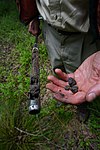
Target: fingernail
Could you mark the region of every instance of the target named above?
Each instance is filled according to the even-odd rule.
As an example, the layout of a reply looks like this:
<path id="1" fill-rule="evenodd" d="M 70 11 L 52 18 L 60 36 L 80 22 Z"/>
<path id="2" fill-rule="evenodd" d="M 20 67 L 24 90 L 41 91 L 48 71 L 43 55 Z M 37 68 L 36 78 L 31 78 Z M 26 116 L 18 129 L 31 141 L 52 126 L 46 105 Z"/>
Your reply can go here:
<path id="1" fill-rule="evenodd" d="M 89 102 L 90 101 L 91 101 L 95 99 L 96 97 L 95 93 L 90 93 L 87 97 Z"/>

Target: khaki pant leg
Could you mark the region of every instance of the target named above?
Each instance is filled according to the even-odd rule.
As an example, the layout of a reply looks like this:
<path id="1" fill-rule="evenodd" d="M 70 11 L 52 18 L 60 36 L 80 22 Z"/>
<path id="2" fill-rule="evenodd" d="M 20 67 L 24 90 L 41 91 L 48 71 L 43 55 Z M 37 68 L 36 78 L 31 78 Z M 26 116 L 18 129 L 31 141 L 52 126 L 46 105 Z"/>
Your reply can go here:
<path id="1" fill-rule="evenodd" d="M 86 34 L 87 33 L 79 33 L 69 34 L 63 35 L 57 32 L 54 28 L 50 26 L 45 22 L 44 21 L 43 31 L 44 39 L 47 49 L 48 49 L 48 53 L 53 70 L 55 68 L 59 68 L 68 73 L 73 72 L 78 68 L 84 59 L 85 59 L 92 54 L 97 51 L 96 43 L 94 41 L 93 43 L 93 38 L 90 32 Z"/>
<path id="2" fill-rule="evenodd" d="M 99 45 L 98 44 L 98 48 L 96 42 L 94 39 L 91 33 L 90 34 L 90 30 L 88 33 L 71 34 L 71 36 L 70 37 L 66 39 L 66 38 L 65 36 L 64 48 L 62 54 L 63 63 L 65 68 L 66 72 L 71 73 L 69 72 L 74 72 L 81 64 L 85 59 L 94 53 L 98 51 L 99 47 L 98 49 Z"/>
<path id="3" fill-rule="evenodd" d="M 56 68 L 60 68 L 64 71 L 65 71 L 64 68 L 63 62 L 61 60 L 60 48 L 61 40 L 63 37 L 60 36 L 56 30 L 55 30 L 45 22 L 43 22 L 43 35 L 45 44 L 47 48 L 49 58 L 51 63 L 52 69 Z"/>
<path id="4" fill-rule="evenodd" d="M 89 31 L 84 38 L 82 50 L 82 62 L 88 57 L 99 50 L 100 50 L 100 40 L 96 41 L 93 37 L 92 33 Z"/>

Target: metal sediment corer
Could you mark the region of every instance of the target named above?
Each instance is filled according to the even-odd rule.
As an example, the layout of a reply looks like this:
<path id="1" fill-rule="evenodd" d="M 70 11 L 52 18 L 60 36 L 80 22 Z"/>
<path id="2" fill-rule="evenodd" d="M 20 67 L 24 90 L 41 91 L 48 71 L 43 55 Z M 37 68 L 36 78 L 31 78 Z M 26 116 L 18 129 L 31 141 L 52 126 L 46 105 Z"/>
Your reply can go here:
<path id="1" fill-rule="evenodd" d="M 39 75 L 39 52 L 37 44 L 38 40 L 38 37 L 36 37 L 35 43 L 32 50 L 32 67 L 30 81 L 30 85 L 29 100 L 29 114 L 36 114 L 40 112 L 40 90 Z"/>

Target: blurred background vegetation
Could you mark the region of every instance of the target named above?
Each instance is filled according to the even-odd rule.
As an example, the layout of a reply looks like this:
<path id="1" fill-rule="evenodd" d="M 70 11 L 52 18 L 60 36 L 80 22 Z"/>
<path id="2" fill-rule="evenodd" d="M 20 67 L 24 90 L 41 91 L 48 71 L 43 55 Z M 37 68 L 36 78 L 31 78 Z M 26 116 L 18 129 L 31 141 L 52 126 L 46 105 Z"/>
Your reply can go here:
<path id="1" fill-rule="evenodd" d="M 27 27 L 20 23 L 18 11 L 16 7 L 15 1 L 7 0 L 0 0 L 0 98 L 0 150 L 99 150 L 100 148 L 100 98 L 99 98 L 90 104 L 89 107 L 91 115 L 87 123 L 88 124 L 80 123 L 76 117 L 76 110 L 75 106 L 68 105 L 64 105 L 58 106 L 56 102 L 52 97 L 49 91 L 45 87 L 47 80 L 47 76 L 51 73 L 51 69 L 46 49 L 41 35 L 40 34 L 39 41 L 40 64 L 40 68 L 41 102 L 41 110 L 40 114 L 34 116 L 28 114 L 28 94 L 30 83 L 31 58 L 31 50 L 34 43 L 34 37 L 28 33 Z"/>

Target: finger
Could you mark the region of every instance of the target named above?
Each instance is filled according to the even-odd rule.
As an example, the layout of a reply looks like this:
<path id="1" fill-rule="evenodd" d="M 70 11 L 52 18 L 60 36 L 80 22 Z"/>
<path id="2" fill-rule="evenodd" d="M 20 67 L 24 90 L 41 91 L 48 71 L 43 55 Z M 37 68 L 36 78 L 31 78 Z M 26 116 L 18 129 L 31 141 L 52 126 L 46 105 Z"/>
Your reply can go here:
<path id="1" fill-rule="evenodd" d="M 30 33 L 32 33 L 32 20 L 29 24 L 28 31 Z"/>
<path id="2" fill-rule="evenodd" d="M 67 81 L 68 77 L 66 73 L 62 72 L 62 70 L 60 69 L 55 69 L 55 73 L 62 79 L 66 81 Z"/>
<path id="3" fill-rule="evenodd" d="M 100 83 L 96 85 L 91 88 L 88 92 L 86 96 L 86 100 L 89 102 L 93 101 L 97 96 L 100 96 Z"/>
<path id="4" fill-rule="evenodd" d="M 54 85 L 51 81 L 51 83 L 46 84 L 46 88 L 52 91 L 53 92 L 57 92 L 58 90 L 58 86 Z"/>
<path id="5" fill-rule="evenodd" d="M 48 83 L 46 86 L 47 88 L 53 92 L 54 98 L 62 102 L 67 103 L 74 104 L 78 104 L 82 103 L 86 100 L 85 96 L 87 95 L 83 92 L 79 92 L 75 94 L 74 94 L 70 91 L 63 90 L 65 89 L 56 85 L 51 82 L 52 83 Z"/>
<path id="6" fill-rule="evenodd" d="M 83 92 L 79 92 L 77 93 L 72 95 L 70 94 L 71 95 L 66 95 L 64 96 L 58 93 L 54 93 L 54 98 L 61 102 L 73 104 L 75 105 L 80 104 L 86 101 L 85 96 L 87 95 Z"/>
<path id="7" fill-rule="evenodd" d="M 68 91 L 64 89 L 64 88 L 54 84 L 51 82 L 50 84 L 49 82 L 46 86 L 46 88 L 50 90 L 54 93 L 58 93 L 66 95 L 70 96 L 68 95 L 73 94 L 71 91 Z"/>
<path id="8" fill-rule="evenodd" d="M 55 73 L 63 80 L 67 81 L 69 77 L 72 77 L 73 79 L 74 75 L 73 73 L 69 74 L 67 74 L 61 71 L 63 70 L 60 69 L 55 69 Z"/>
<path id="9" fill-rule="evenodd" d="M 31 23 L 28 29 L 28 32 L 33 35 L 36 36 L 36 35 L 38 33 L 34 32 L 34 30 L 31 25 Z"/>
<path id="10" fill-rule="evenodd" d="M 52 82 L 56 85 L 57 85 L 64 88 L 67 84 L 68 86 L 68 83 L 62 80 L 60 80 L 54 76 L 51 75 L 50 77 L 49 75 L 47 79 Z"/>

